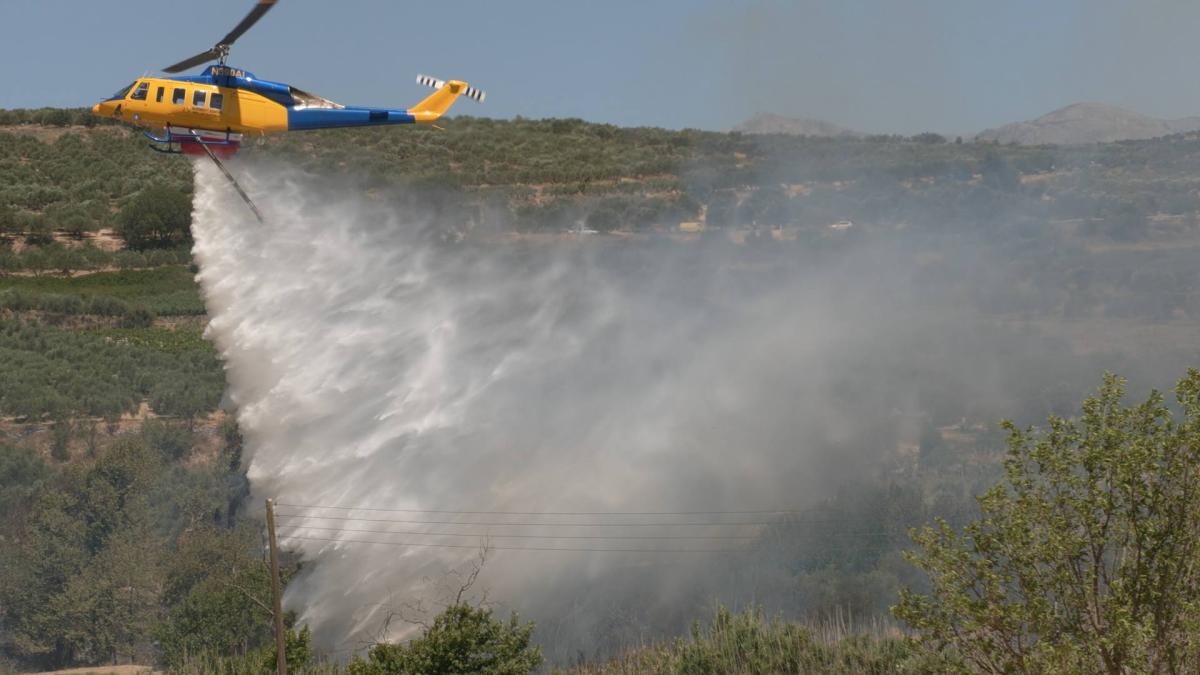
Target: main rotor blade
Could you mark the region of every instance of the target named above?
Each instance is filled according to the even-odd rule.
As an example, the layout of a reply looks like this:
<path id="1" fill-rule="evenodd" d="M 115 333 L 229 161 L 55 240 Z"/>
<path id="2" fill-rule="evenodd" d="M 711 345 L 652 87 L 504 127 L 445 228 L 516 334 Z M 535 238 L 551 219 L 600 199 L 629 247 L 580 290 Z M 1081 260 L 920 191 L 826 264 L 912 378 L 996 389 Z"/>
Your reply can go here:
<path id="1" fill-rule="evenodd" d="M 268 11 L 273 7 L 277 0 L 258 0 L 257 4 L 240 23 L 212 48 L 206 51 L 164 69 L 168 73 L 178 73 L 219 58 L 224 54 L 228 54 L 228 48 L 243 34 L 247 31 Z"/>
<path id="2" fill-rule="evenodd" d="M 268 11 L 273 7 L 277 0 L 259 0 L 255 6 L 243 20 L 218 43 L 218 45 L 230 46 L 243 34 L 250 28 Z"/>
<path id="3" fill-rule="evenodd" d="M 216 59 L 220 57 L 221 52 L 215 48 L 213 48 L 178 63 L 163 69 L 167 73 L 178 73 L 192 68 L 196 66 Z"/>

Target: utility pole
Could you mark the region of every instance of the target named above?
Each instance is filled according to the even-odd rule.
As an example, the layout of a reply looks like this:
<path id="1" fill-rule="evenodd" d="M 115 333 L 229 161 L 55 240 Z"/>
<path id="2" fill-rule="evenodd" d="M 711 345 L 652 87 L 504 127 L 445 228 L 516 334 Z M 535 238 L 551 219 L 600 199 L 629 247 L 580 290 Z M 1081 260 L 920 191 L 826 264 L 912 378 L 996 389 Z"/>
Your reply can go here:
<path id="1" fill-rule="evenodd" d="M 266 515 L 269 539 L 269 552 L 273 598 L 274 627 L 277 657 L 277 675 L 287 675 L 286 650 L 281 602 L 281 586 L 279 570 L 276 537 L 274 505 L 273 499 L 267 498 L 266 503 Z"/>

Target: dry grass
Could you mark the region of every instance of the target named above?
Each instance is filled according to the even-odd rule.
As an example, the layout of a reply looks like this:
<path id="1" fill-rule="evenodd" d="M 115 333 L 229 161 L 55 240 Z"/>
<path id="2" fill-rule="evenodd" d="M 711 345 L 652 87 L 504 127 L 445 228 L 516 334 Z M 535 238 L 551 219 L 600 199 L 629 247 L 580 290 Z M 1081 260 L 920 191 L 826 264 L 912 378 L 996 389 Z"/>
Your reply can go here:
<path id="1" fill-rule="evenodd" d="M 848 617 L 836 616 L 824 621 L 797 623 L 768 618 L 759 612 L 749 611 L 736 614 L 719 607 L 709 625 L 695 625 L 688 637 L 632 649 L 609 661 L 578 665 L 565 672 L 571 675 L 608 675 L 710 673 L 750 674 L 767 673 L 818 673 L 836 675 L 868 673 L 891 673 L 911 669 L 921 673 L 920 656 L 904 639 L 902 634 L 890 622 L 876 621 L 863 626 L 852 622 Z"/>

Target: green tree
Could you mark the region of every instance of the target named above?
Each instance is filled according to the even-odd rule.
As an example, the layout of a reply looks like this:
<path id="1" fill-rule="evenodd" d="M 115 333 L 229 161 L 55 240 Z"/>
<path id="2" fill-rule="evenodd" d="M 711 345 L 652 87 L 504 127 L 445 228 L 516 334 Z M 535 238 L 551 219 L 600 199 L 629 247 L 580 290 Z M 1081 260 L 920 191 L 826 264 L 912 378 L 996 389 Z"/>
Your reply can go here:
<path id="1" fill-rule="evenodd" d="M 20 222 L 16 210 L 10 205 L 6 203 L 0 203 L 0 238 L 4 238 L 10 235 L 16 234 L 20 229 Z"/>
<path id="2" fill-rule="evenodd" d="M 348 666 L 350 675 L 442 675 L 461 674 L 514 675 L 530 673 L 542 663 L 541 649 L 532 643 L 533 623 L 521 624 L 516 614 L 512 614 L 507 622 L 494 618 L 492 609 L 459 602 L 452 605 L 436 617 L 424 635 L 406 644 L 378 644 L 371 649 L 366 660 L 357 658 Z"/>
<path id="3" fill-rule="evenodd" d="M 178 245 L 190 241 L 191 199 L 189 195 L 174 187 L 158 184 L 145 189 L 124 206 L 116 218 L 116 230 L 130 248 L 138 249 Z"/>
<path id="4" fill-rule="evenodd" d="M 48 604 L 61 640 L 70 646 L 73 661 L 91 664 L 126 662 L 143 662 L 153 657 L 155 650 L 151 642 L 152 628 L 159 623 L 162 580 L 162 542 L 139 524 L 115 534 L 105 546 L 79 573 L 68 580 L 61 592 L 51 598 Z"/>
<path id="5" fill-rule="evenodd" d="M 16 516 L 27 510 L 30 500 L 50 474 L 48 466 L 37 452 L 29 448 L 11 446 L 0 444 L 0 512 L 6 515 L 6 519 L 0 521 L 0 531 L 13 524 Z"/>
<path id="6" fill-rule="evenodd" d="M 215 390 L 209 383 L 186 380 L 160 382 L 150 393 L 150 404 L 156 413 L 176 416 L 186 421 L 188 432 L 192 430 L 197 417 L 216 408 L 219 402 L 220 392 Z"/>
<path id="7" fill-rule="evenodd" d="M 1160 394 L 1153 391 L 1145 403 L 1124 407 L 1124 381 L 1109 374 L 1097 394 L 1085 400 L 1079 420 L 1051 417 L 1045 431 L 1021 430 L 1006 422 L 1009 437 L 1004 480 L 979 498 L 983 516 L 958 532 L 943 521 L 913 533 L 919 548 L 909 559 L 931 577 L 930 595 L 905 590 L 893 612 L 917 631 L 919 644 L 957 660 L 960 672 L 1148 673 L 1200 672 L 1200 371 L 1191 370 L 1175 389 L 1182 419 L 1175 420 Z"/>
<path id="8" fill-rule="evenodd" d="M 50 224 L 43 215 L 36 213 L 23 213 L 18 216 L 19 229 L 26 234 L 26 242 L 31 245 L 45 245 L 53 242 L 53 231 Z"/>
<path id="9" fill-rule="evenodd" d="M 72 433 L 72 423 L 70 419 L 64 416 L 59 418 L 54 421 L 52 429 L 51 457 L 59 461 L 66 461 L 70 459 L 69 444 Z"/>
<path id="10" fill-rule="evenodd" d="M 259 533 L 253 528 L 224 531 L 202 526 L 184 534 L 168 568 L 163 600 L 171 609 L 165 621 L 155 629 L 166 662 L 171 665 L 183 663 L 188 657 L 206 651 L 225 655 L 269 645 L 272 637 L 271 583 L 268 569 L 262 557 Z M 273 671 L 274 655 L 272 648 L 270 658 Z"/>

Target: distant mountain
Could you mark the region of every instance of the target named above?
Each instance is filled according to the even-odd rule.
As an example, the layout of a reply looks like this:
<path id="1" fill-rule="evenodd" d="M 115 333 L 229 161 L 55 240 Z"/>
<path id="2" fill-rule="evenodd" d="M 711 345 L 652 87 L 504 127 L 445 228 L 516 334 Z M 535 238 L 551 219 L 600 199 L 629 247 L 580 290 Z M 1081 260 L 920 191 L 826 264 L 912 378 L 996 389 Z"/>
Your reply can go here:
<path id="1" fill-rule="evenodd" d="M 977 140 L 1024 144 L 1058 144 L 1062 145 L 1144 139 L 1191 131 L 1200 130 L 1200 117 L 1191 117 L 1175 120 L 1163 120 L 1103 103 L 1077 103 L 1054 111 L 1034 120 L 1015 123 L 983 131 L 976 136 Z"/>
<path id="2" fill-rule="evenodd" d="M 863 134 L 826 121 L 816 119 L 787 117 L 768 113 L 759 113 L 750 119 L 734 127 L 733 131 L 750 134 L 785 134 L 830 137 L 857 137 Z"/>

